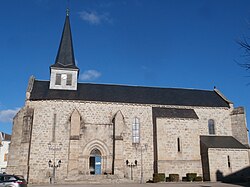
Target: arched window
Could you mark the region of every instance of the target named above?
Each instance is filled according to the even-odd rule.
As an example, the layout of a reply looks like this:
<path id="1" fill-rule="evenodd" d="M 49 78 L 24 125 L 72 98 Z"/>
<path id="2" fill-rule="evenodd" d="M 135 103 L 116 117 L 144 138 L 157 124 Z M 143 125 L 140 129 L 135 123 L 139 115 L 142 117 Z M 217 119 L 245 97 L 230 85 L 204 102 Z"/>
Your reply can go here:
<path id="1" fill-rule="evenodd" d="M 138 118 L 134 118 L 132 126 L 132 143 L 139 144 L 140 142 L 140 123 Z"/>
<path id="2" fill-rule="evenodd" d="M 209 119 L 208 122 L 208 127 L 209 133 L 210 135 L 215 134 L 215 127 L 214 120 L 213 119 Z"/>

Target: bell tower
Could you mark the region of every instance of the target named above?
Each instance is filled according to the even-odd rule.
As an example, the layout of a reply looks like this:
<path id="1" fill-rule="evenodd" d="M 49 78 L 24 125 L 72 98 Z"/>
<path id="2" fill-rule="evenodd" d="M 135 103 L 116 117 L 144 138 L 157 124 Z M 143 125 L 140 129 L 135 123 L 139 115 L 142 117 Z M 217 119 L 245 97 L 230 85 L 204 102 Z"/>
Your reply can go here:
<path id="1" fill-rule="evenodd" d="M 72 38 L 70 24 L 69 15 L 69 11 L 67 8 L 67 11 L 64 25 L 63 32 L 61 38 L 60 44 L 56 58 L 55 62 L 54 64 L 50 66 L 50 89 L 72 90 L 77 90 L 77 81 L 78 77 L 79 69 L 75 64 L 75 63 Z"/>

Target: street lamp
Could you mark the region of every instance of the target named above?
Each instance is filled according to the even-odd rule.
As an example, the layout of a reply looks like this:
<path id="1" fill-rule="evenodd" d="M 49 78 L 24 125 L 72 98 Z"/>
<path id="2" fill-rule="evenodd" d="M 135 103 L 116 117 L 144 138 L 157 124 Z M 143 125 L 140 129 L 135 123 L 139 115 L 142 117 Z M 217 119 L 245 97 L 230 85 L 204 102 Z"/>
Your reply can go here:
<path id="1" fill-rule="evenodd" d="M 143 146 L 142 144 L 140 148 L 141 156 L 141 179 L 140 183 L 143 183 L 143 153 L 142 155 L 143 151 L 147 151 L 148 145 L 149 144 L 143 144 Z"/>
<path id="2" fill-rule="evenodd" d="M 60 151 L 62 146 L 61 142 L 59 145 L 54 144 L 53 146 L 50 142 L 48 145 L 49 146 L 49 150 L 52 151 L 53 151 L 53 161 L 50 159 L 48 162 L 49 169 L 50 168 L 54 169 L 53 170 L 52 178 L 50 178 L 50 183 L 54 183 L 53 184 L 55 183 L 56 173 L 56 169 L 61 166 L 62 161 L 60 160 L 58 160 L 57 164 L 56 161 L 56 151 Z M 53 182 L 52 180 L 53 178 Z"/>
<path id="3" fill-rule="evenodd" d="M 49 160 L 48 163 L 49 167 L 52 167 L 53 169 L 53 183 L 55 183 L 55 174 L 56 168 L 60 167 L 62 162 L 61 161 L 60 159 L 57 163 L 57 165 L 54 160 L 53 164 L 51 160 Z M 51 181 L 50 182 L 51 184 Z"/>
<path id="4" fill-rule="evenodd" d="M 133 180 L 133 167 L 137 166 L 137 160 L 133 161 L 135 162 L 129 162 L 127 159 L 126 161 L 126 165 L 131 168 L 131 180 Z"/>
<path id="5" fill-rule="evenodd" d="M 49 167 L 57 168 L 60 167 L 62 162 L 61 161 L 60 159 L 56 165 L 54 161 L 53 165 L 51 160 L 49 160 L 48 163 Z"/>

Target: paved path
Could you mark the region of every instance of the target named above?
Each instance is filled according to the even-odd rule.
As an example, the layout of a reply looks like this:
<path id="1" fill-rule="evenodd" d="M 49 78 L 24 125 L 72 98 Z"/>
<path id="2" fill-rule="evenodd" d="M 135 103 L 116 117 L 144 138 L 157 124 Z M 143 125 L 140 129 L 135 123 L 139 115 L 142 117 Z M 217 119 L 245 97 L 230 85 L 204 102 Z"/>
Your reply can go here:
<path id="1" fill-rule="evenodd" d="M 46 185 L 29 185 L 29 187 L 69 187 L 69 186 L 76 187 L 116 187 L 250 187 L 250 184 L 239 185 L 233 184 L 229 184 L 214 182 L 206 182 L 198 183 L 200 182 L 196 182 L 192 183 L 155 183 L 137 184 L 64 184 Z"/>

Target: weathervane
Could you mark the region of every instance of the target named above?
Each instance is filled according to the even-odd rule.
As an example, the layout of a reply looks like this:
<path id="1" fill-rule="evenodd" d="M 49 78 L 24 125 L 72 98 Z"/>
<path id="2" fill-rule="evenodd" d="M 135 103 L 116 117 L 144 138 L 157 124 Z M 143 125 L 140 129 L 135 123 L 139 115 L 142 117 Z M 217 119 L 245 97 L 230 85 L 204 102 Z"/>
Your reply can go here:
<path id="1" fill-rule="evenodd" d="M 69 8 L 67 8 L 66 13 L 67 16 L 69 16 Z"/>
<path id="2" fill-rule="evenodd" d="M 67 6 L 66 15 L 69 16 L 69 0 L 67 0 Z"/>

